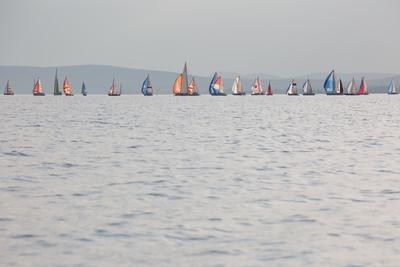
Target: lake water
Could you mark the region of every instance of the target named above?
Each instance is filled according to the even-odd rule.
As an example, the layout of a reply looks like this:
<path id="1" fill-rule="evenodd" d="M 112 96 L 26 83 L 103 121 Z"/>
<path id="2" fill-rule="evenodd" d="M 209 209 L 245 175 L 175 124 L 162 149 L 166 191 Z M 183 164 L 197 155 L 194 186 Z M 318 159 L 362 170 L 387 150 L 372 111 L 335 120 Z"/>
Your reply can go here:
<path id="1" fill-rule="evenodd" d="M 284 96 L 202 97 L 143 96 L 34 97 L 28 96 L 0 97 L 0 266 L 257 266 L 400 266 L 400 96 L 374 95 L 355 97 L 338 96 L 292 97 Z"/>

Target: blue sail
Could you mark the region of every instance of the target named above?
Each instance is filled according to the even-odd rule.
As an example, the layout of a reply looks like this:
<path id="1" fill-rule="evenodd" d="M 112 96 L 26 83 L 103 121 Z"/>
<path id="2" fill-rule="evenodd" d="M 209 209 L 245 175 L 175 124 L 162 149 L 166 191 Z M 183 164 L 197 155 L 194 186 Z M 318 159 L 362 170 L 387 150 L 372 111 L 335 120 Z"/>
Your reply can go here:
<path id="1" fill-rule="evenodd" d="M 217 73 L 216 71 L 210 83 L 209 88 L 209 92 L 211 95 L 215 95 L 216 93 L 214 86 L 215 81 L 217 77 Z"/>
<path id="2" fill-rule="evenodd" d="M 147 77 L 144 81 L 142 85 L 142 90 L 141 88 L 142 94 L 146 96 L 147 95 L 147 91 L 149 76 L 147 76 Z"/>
<path id="3" fill-rule="evenodd" d="M 333 69 L 326 79 L 324 83 L 324 88 L 327 94 L 334 94 L 336 88 L 335 73 Z"/>

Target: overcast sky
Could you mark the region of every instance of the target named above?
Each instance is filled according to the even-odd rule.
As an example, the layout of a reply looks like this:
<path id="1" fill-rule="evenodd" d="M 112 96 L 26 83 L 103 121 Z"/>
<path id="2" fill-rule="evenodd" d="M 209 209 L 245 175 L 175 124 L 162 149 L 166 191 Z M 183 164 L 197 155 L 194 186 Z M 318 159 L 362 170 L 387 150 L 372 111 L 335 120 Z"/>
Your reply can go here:
<path id="1" fill-rule="evenodd" d="M 400 73 L 400 1 L 393 0 L 237 0 L 84 0 L 0 0 L 0 32 L 2 41 L 0 45 L 0 65 L 53 66 L 87 64 L 103 64 L 136 68 L 181 72 L 183 61 L 188 61 L 191 73 L 207 75 L 214 71 L 237 72 L 244 74 L 259 72 L 280 75 L 300 75 L 315 72 L 328 72 L 333 66 L 340 72 L 382 72 Z"/>

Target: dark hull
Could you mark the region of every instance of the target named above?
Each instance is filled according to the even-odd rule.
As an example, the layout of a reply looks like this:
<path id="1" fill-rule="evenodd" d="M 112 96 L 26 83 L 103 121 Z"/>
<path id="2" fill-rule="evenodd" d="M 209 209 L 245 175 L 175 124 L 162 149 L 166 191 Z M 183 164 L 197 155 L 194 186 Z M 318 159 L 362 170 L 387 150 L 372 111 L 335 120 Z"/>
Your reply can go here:
<path id="1" fill-rule="evenodd" d="M 45 93 L 33 93 L 33 96 L 45 96 Z"/>
<path id="2" fill-rule="evenodd" d="M 120 94 L 108 94 L 108 96 L 120 96 Z"/>
<path id="3" fill-rule="evenodd" d="M 289 96 L 299 96 L 299 94 L 286 94 Z"/>
<path id="4" fill-rule="evenodd" d="M 73 96 L 73 94 L 67 94 L 64 96 Z"/>
<path id="5" fill-rule="evenodd" d="M 210 96 L 226 96 L 228 95 L 224 93 L 221 93 L 217 94 L 213 94 Z"/>
<path id="6" fill-rule="evenodd" d="M 388 93 L 388 95 L 397 95 L 399 93 Z"/>
<path id="7" fill-rule="evenodd" d="M 244 92 L 242 93 L 232 93 L 232 95 L 237 96 L 244 96 L 247 94 Z"/>
<path id="8" fill-rule="evenodd" d="M 274 94 L 270 93 L 272 94 L 264 94 L 267 96 L 272 96 Z"/>
<path id="9" fill-rule="evenodd" d="M 82 93 L 83 96 L 87 96 L 87 93 Z"/>
<path id="10" fill-rule="evenodd" d="M 63 94 L 60 92 L 56 92 L 52 94 L 55 96 L 61 96 Z"/>
<path id="11" fill-rule="evenodd" d="M 259 93 L 253 93 L 250 95 L 254 96 L 258 96 L 263 95 L 265 94 Z"/>
<path id="12" fill-rule="evenodd" d="M 14 95 L 14 93 L 4 93 L 4 95 Z"/>
<path id="13" fill-rule="evenodd" d="M 305 93 L 307 94 L 303 94 L 303 96 L 314 96 L 316 94 L 312 93 Z"/>
<path id="14" fill-rule="evenodd" d="M 200 94 L 196 92 L 192 94 L 184 93 L 174 94 L 174 96 L 200 96 Z"/>

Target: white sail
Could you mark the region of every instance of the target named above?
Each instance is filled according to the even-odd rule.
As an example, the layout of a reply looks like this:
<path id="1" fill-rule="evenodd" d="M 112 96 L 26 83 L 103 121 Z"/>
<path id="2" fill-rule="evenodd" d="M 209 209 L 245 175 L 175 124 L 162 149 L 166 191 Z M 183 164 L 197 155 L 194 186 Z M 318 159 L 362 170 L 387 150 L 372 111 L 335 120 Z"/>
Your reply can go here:
<path id="1" fill-rule="evenodd" d="M 352 95 L 356 94 L 356 84 L 354 78 L 349 82 L 349 83 L 347 87 L 347 94 Z"/>
<path id="2" fill-rule="evenodd" d="M 297 93 L 297 85 L 293 79 L 289 86 L 287 90 L 287 94 L 290 95 L 296 95 Z"/>
<path id="3" fill-rule="evenodd" d="M 310 80 L 308 80 L 304 83 L 303 88 L 303 94 L 313 94 L 313 92 Z"/>
<path id="4" fill-rule="evenodd" d="M 239 76 L 237 76 L 234 81 L 234 82 L 232 86 L 232 93 L 234 94 L 238 94 L 239 91 L 238 86 L 239 88 Z"/>
<path id="5" fill-rule="evenodd" d="M 259 77 L 258 76 L 255 80 L 251 89 L 252 94 L 260 94 L 262 93 L 262 89 L 261 84 Z"/>

